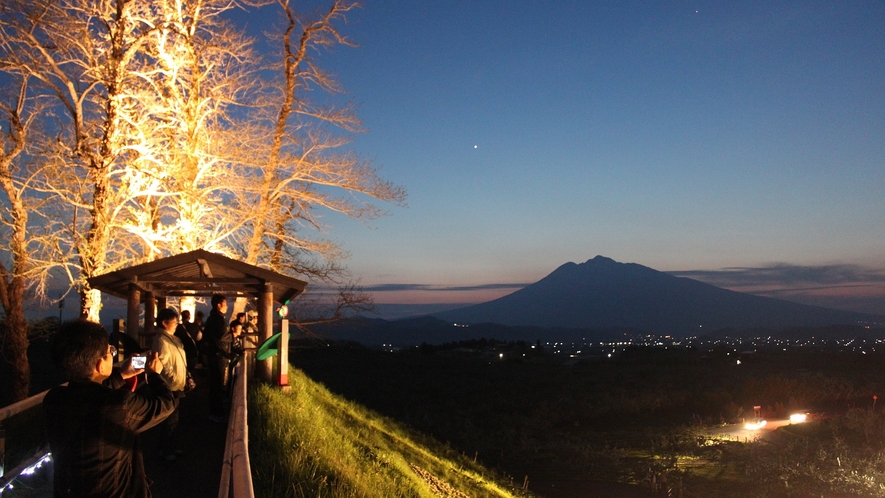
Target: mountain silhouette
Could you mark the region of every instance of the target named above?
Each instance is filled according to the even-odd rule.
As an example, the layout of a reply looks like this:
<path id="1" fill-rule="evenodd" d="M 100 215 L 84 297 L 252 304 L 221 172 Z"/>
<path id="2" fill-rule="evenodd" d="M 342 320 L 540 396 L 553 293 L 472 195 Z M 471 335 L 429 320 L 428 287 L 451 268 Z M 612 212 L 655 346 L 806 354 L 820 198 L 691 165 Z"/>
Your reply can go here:
<path id="1" fill-rule="evenodd" d="M 433 314 L 432 316 L 451 322 L 464 324 L 495 323 L 511 326 L 530 326 L 576 328 L 606 328 L 619 327 L 639 329 L 651 332 L 682 334 L 726 328 L 748 329 L 755 328 L 818 327 L 837 324 L 848 325 L 885 321 L 885 317 L 806 305 L 727 290 L 695 280 L 673 276 L 635 263 L 620 263 L 601 255 L 582 264 L 566 263 L 541 280 L 509 295 L 481 304 Z"/>

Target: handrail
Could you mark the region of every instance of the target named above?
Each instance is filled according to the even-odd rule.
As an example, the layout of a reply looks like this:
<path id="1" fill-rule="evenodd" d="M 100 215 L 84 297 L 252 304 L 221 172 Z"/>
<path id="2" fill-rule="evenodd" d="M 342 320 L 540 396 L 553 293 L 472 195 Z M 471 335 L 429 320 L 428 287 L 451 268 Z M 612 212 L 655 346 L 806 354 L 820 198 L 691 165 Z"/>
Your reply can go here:
<path id="1" fill-rule="evenodd" d="M 25 461 L 19 463 L 16 467 L 7 471 L 4 475 L 0 476 L 0 494 L 2 494 L 7 488 L 11 486 L 11 483 L 23 475 L 29 475 L 51 460 L 51 457 L 48 445 L 45 445 Z"/>
<path id="2" fill-rule="evenodd" d="M 252 480 L 248 446 L 247 374 L 246 361 L 240 361 L 235 370 L 234 384 L 222 470 L 222 475 L 219 487 L 219 498 L 228 498 L 231 494 L 235 498 L 254 498 L 254 492 Z M 252 351 L 247 351 L 246 355 L 251 355 Z"/>
<path id="3" fill-rule="evenodd" d="M 18 414 L 34 407 L 41 403 L 48 392 L 47 390 L 40 393 L 2 408 L 0 408 L 0 421 Z"/>
<path id="4" fill-rule="evenodd" d="M 49 452 L 48 446 L 44 445 L 36 454 L 8 470 L 3 468 L 4 461 L 0 455 L 0 493 L 14 480 L 31 467 L 42 463 L 46 458 Z M 16 415 L 33 408 L 40 404 L 48 393 L 48 389 L 42 392 L 25 399 L 4 407 L 0 408 L 0 422 L 8 418 Z"/>
<path id="5" fill-rule="evenodd" d="M 235 369 L 234 386 L 222 470 L 222 475 L 219 487 L 219 498 L 227 498 L 231 495 L 235 498 L 254 498 L 254 494 L 248 446 L 247 371 L 247 361 L 240 361 Z M 41 403 L 48 392 L 48 390 L 0 409 L 0 421 L 30 409 Z M 21 470 L 45 457 L 49 448 L 45 448 L 36 455 L 20 466 L 3 476 L 3 482 L 7 483 L 17 477 Z M 246 355 L 253 355 L 254 351 L 247 351 Z"/>
<path id="6" fill-rule="evenodd" d="M 235 370 L 233 393 L 223 461 L 221 481 L 219 487 L 219 498 L 227 498 L 231 495 L 235 498 L 254 498 L 254 494 L 248 446 L 247 371 L 247 361 L 240 361 Z M 47 390 L 38 394 L 0 409 L 0 421 L 40 405 L 48 392 Z M 13 480 L 26 468 L 45 458 L 49 448 L 45 448 L 1 478 L 4 484 Z M 254 351 L 247 351 L 246 356 L 253 355 Z"/>

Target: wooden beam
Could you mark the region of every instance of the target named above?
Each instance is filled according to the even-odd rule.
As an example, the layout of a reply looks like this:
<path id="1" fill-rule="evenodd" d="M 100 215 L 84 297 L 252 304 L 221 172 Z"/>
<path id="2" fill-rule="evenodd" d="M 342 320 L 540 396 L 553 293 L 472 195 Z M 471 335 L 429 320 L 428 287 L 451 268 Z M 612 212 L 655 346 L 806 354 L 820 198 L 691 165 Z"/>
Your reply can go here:
<path id="1" fill-rule="evenodd" d="M 212 272 L 207 260 L 199 257 L 196 261 L 199 266 L 200 270 L 200 275 L 204 277 L 213 278 Z"/>
<path id="2" fill-rule="evenodd" d="M 141 293 L 149 293 L 153 291 L 153 286 L 149 283 L 144 282 L 136 276 L 132 276 L 128 281 L 128 285 L 131 287 L 133 285 L 137 286 Z"/>
<path id="3" fill-rule="evenodd" d="M 265 283 L 265 279 L 255 278 L 208 278 L 194 277 L 182 278 L 162 276 L 141 276 L 139 282 L 164 283 L 173 283 L 180 287 L 188 285 L 201 284 L 236 284 L 261 286 Z"/>

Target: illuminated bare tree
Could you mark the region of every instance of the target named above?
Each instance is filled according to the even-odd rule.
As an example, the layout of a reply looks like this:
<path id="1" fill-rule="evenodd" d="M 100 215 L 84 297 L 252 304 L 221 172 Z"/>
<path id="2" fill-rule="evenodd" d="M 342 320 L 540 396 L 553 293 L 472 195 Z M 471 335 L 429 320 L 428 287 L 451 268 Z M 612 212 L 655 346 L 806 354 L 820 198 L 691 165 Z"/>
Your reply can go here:
<path id="1" fill-rule="evenodd" d="M 300 19 L 286 0 L 258 0 L 247 2 L 251 8 L 280 8 L 289 28 L 279 38 L 282 61 L 273 74 L 261 65 L 243 31 L 222 20 L 222 14 L 238 5 L 228 0 L 137 1 L 133 0 L 7 0 L 1 7 L 3 73 L 20 74 L 32 81 L 33 97 L 50 108 L 36 124 L 52 140 L 40 143 L 41 195 L 53 200 L 56 239 L 44 249 L 55 251 L 54 261 L 81 291 L 81 313 L 97 321 L 101 295 L 89 287 L 87 278 L 118 268 L 197 248 L 221 251 L 282 272 L 342 283 L 347 274 L 340 262 L 346 255 L 338 245 L 308 233 L 323 233 L 317 210 L 331 210 L 354 218 L 373 219 L 383 212 L 373 201 L 402 203 L 404 190 L 381 179 L 371 164 L 348 149 L 348 134 L 362 129 L 351 105 L 324 106 L 311 99 L 313 90 L 336 94 L 340 87 L 310 59 L 311 50 L 349 42 L 334 27 L 356 5 L 334 0 L 326 13 L 313 20 Z M 340 294 L 355 307 L 368 300 L 347 284 Z"/>
<path id="2" fill-rule="evenodd" d="M 325 239 L 304 236 L 306 231 L 323 232 L 323 225 L 316 216 L 317 210 L 326 209 L 354 218 L 373 219 L 384 213 L 372 200 L 399 203 L 405 200 L 405 190 L 382 179 L 369 162 L 346 148 L 350 141 L 346 133 L 362 131 L 362 124 L 351 105 L 324 106 L 307 97 L 311 91 L 320 90 L 330 94 L 340 93 L 341 89 L 336 80 L 321 70 L 310 57 L 312 53 L 336 45 L 353 46 L 335 27 L 358 4 L 335 0 L 326 13 L 314 19 L 300 17 L 287 0 L 278 0 L 274 3 L 282 12 L 286 21 L 284 33 L 275 38 L 281 46 L 281 62 L 275 69 L 276 78 L 272 83 L 276 92 L 263 110 L 269 113 L 254 121 L 264 124 L 269 132 L 252 134 L 250 139 L 260 139 L 247 147 L 253 160 L 245 163 L 247 172 L 240 203 L 251 214 L 248 218 L 251 222 L 243 250 L 246 262 L 270 266 L 274 270 L 341 284 L 348 274 L 339 262 L 347 255 L 339 246 Z M 346 309 L 364 309 L 371 300 L 351 284 L 344 284 L 326 319 L 339 318 Z M 335 128 L 344 133 L 334 134 Z"/>
<path id="3" fill-rule="evenodd" d="M 240 132 L 238 123 L 227 114 L 231 103 L 244 99 L 257 82 L 253 69 L 255 56 L 251 48 L 251 41 L 221 19 L 220 14 L 234 5 L 226 1 L 203 1 L 158 3 L 156 8 L 164 23 L 147 36 L 145 51 L 137 67 L 131 68 L 141 96 L 139 115 L 147 117 L 152 127 L 134 126 L 132 132 L 139 135 L 139 148 L 150 153 L 141 155 L 133 165 L 142 181 L 152 185 L 153 194 L 138 197 L 130 206 L 128 230 L 143 240 L 148 250 L 147 258 L 196 249 L 225 250 L 224 241 L 242 225 L 242 220 L 229 211 L 226 200 L 236 173 L 229 158 L 236 155 L 234 134 Z"/>
<path id="4" fill-rule="evenodd" d="M 29 206 L 26 198 L 29 172 L 22 165 L 26 150 L 27 137 L 34 115 L 25 107 L 29 102 L 27 95 L 27 78 L 19 76 L 18 81 L 7 81 L 10 90 L 19 90 L 8 96 L 9 100 L 0 101 L 4 120 L 2 133 L 0 133 L 0 191 L 3 195 L 2 214 L 2 234 L 5 245 L 1 251 L 9 257 L 0 259 L 0 299 L 5 317 L 5 326 L 1 332 L 3 357 L 12 366 L 11 393 L 14 402 L 29 396 L 30 368 L 27 353 L 28 346 L 27 323 L 24 314 L 25 291 L 34 270 L 29 251 L 28 234 Z"/>
<path id="5" fill-rule="evenodd" d="M 57 262 L 48 256 L 60 238 L 49 227 L 48 208 L 54 203 L 40 188 L 46 164 L 42 159 L 54 147 L 55 137 L 46 135 L 46 130 L 41 128 L 41 120 L 54 119 L 51 107 L 34 89 L 37 79 L 32 77 L 30 68 L 21 62 L 17 35 L 25 28 L 25 35 L 35 37 L 36 25 L 33 21 L 34 13 L 20 9 L 21 5 L 10 2 L 0 4 L 0 241 L 0 297 L 4 318 L 0 341 L 4 358 L 11 366 L 10 390 L 14 400 L 23 399 L 29 395 L 30 367 L 27 354 L 29 339 L 24 311 L 26 297 L 45 297 L 51 269 L 57 266 Z"/>
<path id="6" fill-rule="evenodd" d="M 11 0 L 3 4 L 2 32 L 4 70 L 23 73 L 32 83 L 34 97 L 50 107 L 38 124 L 43 132 L 54 136 L 54 144 L 46 146 L 42 160 L 47 171 L 42 188 L 47 195 L 55 196 L 62 208 L 55 219 L 69 235 L 68 240 L 57 243 L 57 262 L 75 282 L 80 283 L 82 312 L 97 321 L 101 295 L 88 288 L 85 279 L 108 270 L 109 263 L 126 264 L 130 259 L 126 249 L 132 245 L 114 231 L 113 219 L 119 198 L 129 196 L 129 189 L 121 188 L 127 163 L 133 152 L 126 150 L 127 138 L 122 132 L 126 107 L 132 105 L 126 94 L 126 68 L 137 56 L 145 33 L 154 28 L 140 19 L 139 3 L 128 1 L 92 2 L 85 0 L 56 1 L 46 0 L 31 1 Z"/>
<path id="7" fill-rule="evenodd" d="M 59 199 L 59 233 L 69 233 L 68 241 L 58 244 L 56 258 L 81 291 L 81 312 L 97 321 L 101 295 L 88 287 L 87 278 L 124 266 L 199 247 L 213 248 L 232 232 L 220 200 L 223 183 L 217 179 L 231 169 L 212 150 L 227 126 L 222 108 L 233 99 L 247 73 L 232 59 L 249 57 L 248 43 L 218 19 L 219 14 L 233 5 L 225 1 L 155 2 L 69 0 L 28 2 L 13 0 L 3 5 L 6 70 L 22 71 L 38 83 L 43 98 L 55 101 L 58 112 L 40 125 L 55 132 L 56 146 L 43 160 L 53 168 L 44 178 L 43 190 Z"/>

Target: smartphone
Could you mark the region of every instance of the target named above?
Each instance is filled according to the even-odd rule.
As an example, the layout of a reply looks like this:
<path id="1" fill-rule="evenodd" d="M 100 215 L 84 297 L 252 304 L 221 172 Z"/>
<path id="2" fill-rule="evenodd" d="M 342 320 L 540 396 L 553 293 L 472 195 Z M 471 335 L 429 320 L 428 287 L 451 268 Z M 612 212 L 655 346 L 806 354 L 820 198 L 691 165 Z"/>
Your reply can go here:
<path id="1" fill-rule="evenodd" d="M 146 359 L 148 359 L 144 356 L 133 356 L 132 359 L 131 364 L 134 369 L 144 369 L 146 364 Z"/>

